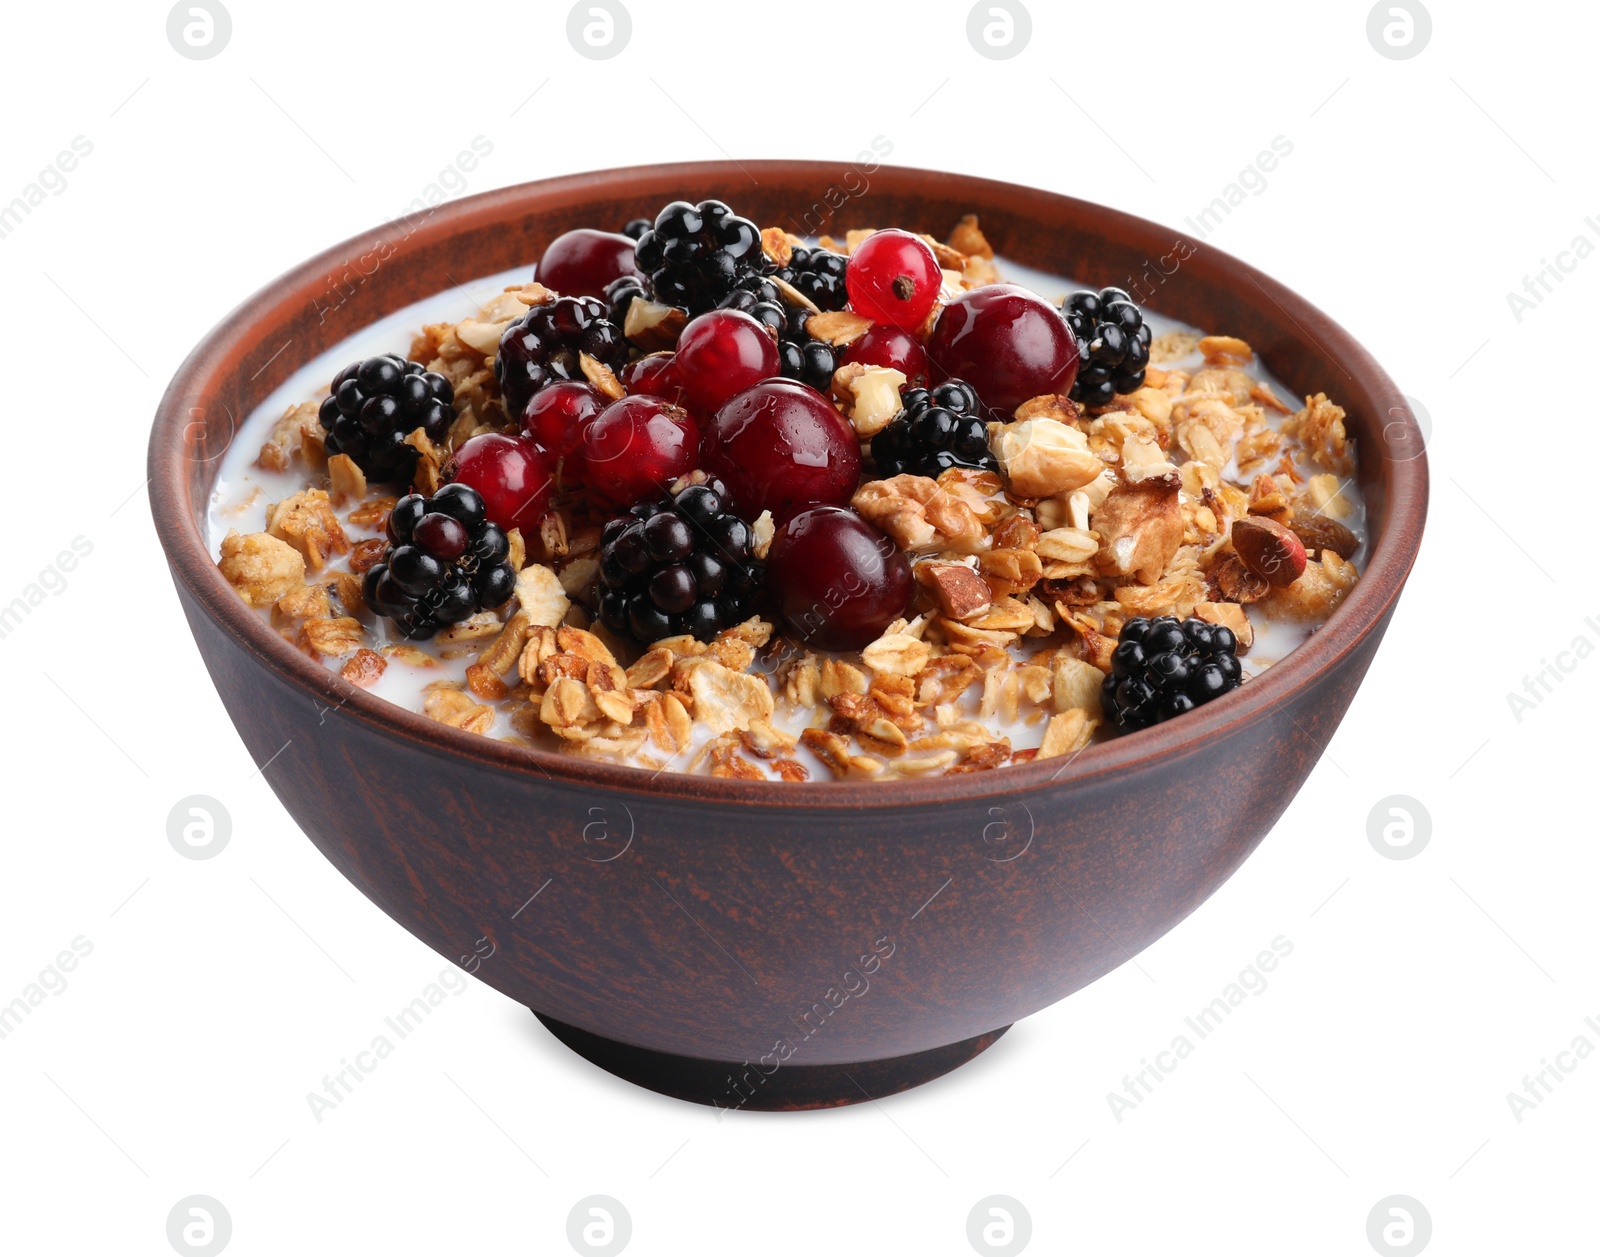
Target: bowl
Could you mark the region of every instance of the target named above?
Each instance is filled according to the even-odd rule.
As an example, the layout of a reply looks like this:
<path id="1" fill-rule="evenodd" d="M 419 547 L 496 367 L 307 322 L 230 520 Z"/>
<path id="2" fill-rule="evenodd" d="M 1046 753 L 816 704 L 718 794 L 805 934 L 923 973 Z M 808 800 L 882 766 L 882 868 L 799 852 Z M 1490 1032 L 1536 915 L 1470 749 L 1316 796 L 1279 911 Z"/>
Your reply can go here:
<path id="1" fill-rule="evenodd" d="M 915 169 L 774 161 L 666 165 L 561 177 L 474 196 L 369 231 L 295 268 L 228 315 L 189 355 L 161 400 L 148 449 L 152 511 L 195 642 L 242 741 L 295 821 L 343 876 L 418 939 L 533 1011 L 565 1043 L 597 1065 L 656 1091 L 728 1109 L 812 1109 L 880 1097 L 935 1078 L 983 1051 L 1016 1020 L 1052 1004 L 1121 965 L 1182 921 L 1232 874 L 1272 827 L 1320 757 L 1370 665 L 1417 552 L 1428 499 L 1422 436 L 1395 384 L 1349 334 L 1301 298 L 1250 266 L 1164 227 L 1072 198 L 1001 182 Z M 755 783 L 649 771 L 545 753 L 451 729 L 371 695 L 297 652 L 243 604 L 208 555 L 206 502 L 235 427 L 299 364 L 398 308 L 463 281 L 533 262 L 553 237 L 576 226 L 620 224 L 676 198 L 722 197 L 759 222 L 815 233 L 891 223 L 941 235 L 970 211 L 1002 257 L 1099 285 L 1160 278 L 1152 307 L 1197 326 L 1240 336 L 1298 394 L 1326 390 L 1349 411 L 1369 513 L 1369 562 L 1361 581 L 1318 633 L 1256 680 L 1181 719 L 1089 748 L 1074 757 L 946 778 L 877 783 Z"/>

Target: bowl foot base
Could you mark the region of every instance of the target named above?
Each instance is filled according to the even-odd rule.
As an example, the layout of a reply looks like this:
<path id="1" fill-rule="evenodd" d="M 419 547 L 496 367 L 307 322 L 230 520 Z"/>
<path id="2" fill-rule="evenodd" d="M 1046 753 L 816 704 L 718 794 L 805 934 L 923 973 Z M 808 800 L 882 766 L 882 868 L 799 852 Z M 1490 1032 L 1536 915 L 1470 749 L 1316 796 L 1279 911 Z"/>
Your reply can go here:
<path id="1" fill-rule="evenodd" d="M 672 1097 L 730 1110 L 787 1111 L 836 1107 L 891 1095 L 931 1081 L 978 1056 L 1004 1034 L 1008 1026 L 959 1042 L 899 1057 L 846 1064 L 809 1065 L 780 1062 L 767 1069 L 756 1062 L 729 1062 L 690 1057 L 635 1047 L 597 1035 L 535 1012 L 542 1024 L 564 1044 L 591 1063 L 634 1084 Z"/>

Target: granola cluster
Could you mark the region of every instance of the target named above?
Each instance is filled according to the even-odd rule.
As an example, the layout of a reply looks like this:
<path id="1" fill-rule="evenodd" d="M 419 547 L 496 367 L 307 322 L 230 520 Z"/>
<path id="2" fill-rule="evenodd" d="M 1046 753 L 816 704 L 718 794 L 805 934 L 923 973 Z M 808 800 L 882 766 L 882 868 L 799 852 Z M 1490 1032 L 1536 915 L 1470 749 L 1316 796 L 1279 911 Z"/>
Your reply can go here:
<path id="1" fill-rule="evenodd" d="M 704 641 L 683 635 L 640 646 L 599 624 L 593 603 L 604 521 L 559 486 L 535 533 L 509 532 L 516 597 L 444 629 L 427 647 L 395 639 L 362 600 L 362 574 L 383 560 L 393 486 L 375 488 L 343 454 L 328 458 L 313 401 L 289 408 L 261 445 L 259 467 L 297 475 L 305 487 L 268 507 L 263 530 L 222 538 L 219 568 L 248 605 L 264 609 L 280 634 L 360 687 L 383 687 L 392 668 L 423 677 L 421 711 L 446 726 L 589 758 L 750 780 L 879 779 L 958 774 L 1076 753 L 1094 740 L 1104 721 L 1100 696 L 1122 625 L 1134 617 L 1194 617 L 1232 630 L 1242 657 L 1266 623 L 1320 624 L 1357 582 L 1353 451 L 1342 409 L 1321 392 L 1292 408 L 1260 378 L 1253 349 L 1238 338 L 1176 331 L 1153 337 L 1143 387 L 1089 409 L 1062 392 L 1032 397 L 987 425 L 996 471 L 956 465 L 938 475 L 864 476 L 849 506 L 888 536 L 911 563 L 917 592 L 905 615 L 859 652 L 816 652 L 785 633 L 777 617 L 757 615 Z M 511 426 L 495 373 L 495 352 L 508 325 L 555 296 L 536 282 L 501 292 L 468 320 L 425 326 L 408 355 L 454 387 L 456 418 L 440 443 L 418 430 L 406 439 L 419 451 L 412 489 L 428 495 L 443 482 L 452 453 L 471 437 Z M 830 397 L 865 446 L 898 415 L 904 373 L 852 362 L 835 371 Z M 938 308 L 958 294 L 1000 280 L 993 252 L 972 215 L 933 248 L 944 276 Z M 672 341 L 682 313 L 637 297 L 627 313 L 630 339 Z M 849 346 L 873 325 L 849 309 L 811 314 L 805 330 L 834 347 Z M 583 374 L 606 399 L 625 393 L 611 369 L 585 356 Z M 780 266 L 802 241 L 778 228 L 764 231 L 761 249 Z M 764 558 L 774 525 L 769 515 L 754 523 L 754 555 Z M 871 233 L 855 231 L 820 245 L 849 254 Z"/>

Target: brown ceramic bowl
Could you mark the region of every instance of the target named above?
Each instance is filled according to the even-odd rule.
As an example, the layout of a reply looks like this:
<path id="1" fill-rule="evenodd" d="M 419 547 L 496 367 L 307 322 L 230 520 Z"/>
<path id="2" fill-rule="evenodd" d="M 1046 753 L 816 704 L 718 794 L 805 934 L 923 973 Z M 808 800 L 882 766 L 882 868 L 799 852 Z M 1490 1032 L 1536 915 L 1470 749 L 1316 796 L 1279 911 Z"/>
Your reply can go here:
<path id="1" fill-rule="evenodd" d="M 1267 833 L 1316 763 L 1367 671 L 1418 549 L 1428 492 L 1420 434 L 1397 387 L 1351 336 L 1294 293 L 1237 260 L 1152 223 L 1045 191 L 937 172 L 780 161 L 675 165 L 570 176 L 478 195 L 439 208 L 427 220 L 377 228 L 295 268 L 224 319 L 183 363 L 158 409 L 148 455 L 153 516 L 196 642 L 240 736 L 295 820 L 346 878 L 422 941 L 533 1010 L 573 1049 L 613 1072 L 666 1093 L 731 1108 L 815 1108 L 887 1094 L 935 1077 L 983 1050 L 1010 1024 L 1101 977 L 1174 927 L 1219 887 Z M 1372 532 L 1368 567 L 1356 590 L 1310 641 L 1254 682 L 1182 719 L 1057 760 L 950 778 L 884 783 L 749 783 L 593 764 L 457 732 L 364 692 L 294 651 L 239 600 L 207 555 L 206 500 L 235 426 L 299 364 L 395 309 L 463 281 L 533 262 L 553 236 L 579 225 L 614 226 L 677 198 L 722 197 L 759 222 L 815 232 L 894 224 L 942 235 L 970 211 L 1004 258 L 1100 285 L 1146 276 L 1155 309 L 1198 326 L 1244 336 L 1292 390 L 1328 392 L 1351 413 Z"/>

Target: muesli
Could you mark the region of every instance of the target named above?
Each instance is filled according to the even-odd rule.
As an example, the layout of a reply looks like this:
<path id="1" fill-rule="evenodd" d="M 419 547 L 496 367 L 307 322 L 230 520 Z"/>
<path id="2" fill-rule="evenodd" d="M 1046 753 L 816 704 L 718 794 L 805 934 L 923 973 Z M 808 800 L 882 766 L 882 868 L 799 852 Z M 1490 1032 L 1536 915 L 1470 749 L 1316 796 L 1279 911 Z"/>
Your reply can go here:
<path id="1" fill-rule="evenodd" d="M 973 215 L 942 241 L 890 227 L 811 242 L 706 202 L 675 202 L 617 232 L 579 229 L 550 243 L 529 281 L 509 283 L 466 316 L 425 323 L 406 348 L 350 360 L 322 393 L 250 421 L 219 483 L 212 510 L 219 570 L 284 637 L 352 681 L 460 730 L 639 767 L 754 780 L 885 779 L 963 773 L 1074 753 L 1093 741 L 1175 718 L 1246 682 L 1323 622 L 1358 580 L 1363 516 L 1344 411 L 1323 393 L 1287 404 L 1243 340 L 1168 325 L 1116 287 L 1069 292 L 1058 306 L 1041 295 L 1051 277 L 1010 284 Z"/>

